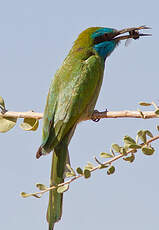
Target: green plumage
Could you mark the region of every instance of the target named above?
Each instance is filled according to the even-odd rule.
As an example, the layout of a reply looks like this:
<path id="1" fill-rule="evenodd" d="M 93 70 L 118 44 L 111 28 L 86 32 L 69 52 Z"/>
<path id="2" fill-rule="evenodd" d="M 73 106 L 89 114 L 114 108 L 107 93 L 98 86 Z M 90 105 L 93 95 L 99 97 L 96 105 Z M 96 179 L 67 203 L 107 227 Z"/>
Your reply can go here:
<path id="1" fill-rule="evenodd" d="M 138 30 L 143 29 L 147 29 L 150 27 L 143 26 L 124 29 L 118 31 L 112 28 L 96 27 L 89 28 L 81 33 L 77 39 L 61 67 L 56 73 L 50 87 L 45 108 L 43 122 L 42 143 L 37 153 L 37 158 L 53 151 L 52 167 L 51 171 L 50 186 L 59 184 L 64 182 L 64 174 L 66 167 L 66 162 L 69 158 L 68 153 L 68 146 L 77 125 L 80 121 L 92 115 L 99 93 L 102 84 L 105 60 L 111 53 L 113 51 L 120 40 L 124 40 L 128 38 L 132 38 L 137 39 L 141 36 L 146 36 L 149 34 L 139 34 Z M 56 222 L 61 219 L 63 194 L 60 194 L 55 190 L 49 192 L 49 204 L 47 214 L 47 218 L 49 225 L 49 230 L 52 230 Z M 126 32 L 130 34 L 123 36 L 118 36 Z"/>
<path id="2" fill-rule="evenodd" d="M 64 174 L 68 149 L 68 145 L 76 127 L 77 123 L 85 117 L 92 114 L 94 109 L 95 104 L 98 97 L 103 78 L 104 64 L 103 60 L 92 47 L 93 40 L 89 38 L 93 31 L 97 31 L 97 28 L 89 28 L 89 29 L 80 34 L 62 65 L 60 69 L 56 73 L 53 80 L 52 80 L 44 113 L 43 125 L 42 144 L 39 150 L 44 154 L 54 150 L 52 164 L 50 186 L 55 184 L 56 185 L 64 181 Z M 49 203 L 47 215 L 47 219 L 49 224 L 49 230 L 53 230 L 54 223 L 61 219 L 62 211 L 62 204 L 63 194 L 60 194 L 55 191 L 50 191 L 49 198 Z"/>
<path id="3" fill-rule="evenodd" d="M 45 151 L 50 152 L 53 148 L 54 150 L 52 165 L 50 185 L 62 183 L 64 180 L 64 175 L 67 153 L 68 155 L 68 145 L 74 131 L 74 129 L 78 122 L 85 117 L 93 113 L 94 107 L 98 96 L 102 81 L 104 68 L 104 62 L 97 54 L 90 45 L 90 47 L 85 47 L 87 43 L 82 44 L 86 37 L 83 33 L 76 42 L 64 62 L 61 68 L 57 72 L 51 84 L 44 113 L 43 134 L 43 142 L 42 146 Z M 53 228 L 54 223 L 61 219 L 62 211 L 62 204 L 63 194 L 59 194 L 55 191 L 51 191 L 49 197 L 49 205 L 47 215 L 47 219 L 50 225 L 49 230 Z"/>
<path id="4" fill-rule="evenodd" d="M 79 36 L 71 50 L 60 69 L 56 73 L 50 87 L 44 114 L 43 129 L 43 142 L 42 146 L 46 152 L 50 152 L 57 144 L 61 142 L 64 137 L 78 122 L 81 119 L 85 116 L 92 113 L 98 96 L 102 81 L 104 68 L 104 62 L 100 56 L 94 51 L 91 42 L 89 47 L 84 47 L 90 43 L 82 42 L 86 40 L 86 35 L 90 38 L 89 33 L 92 33 L 92 28 L 86 31 Z M 97 28 L 93 28 L 95 30 Z"/>
<path id="5" fill-rule="evenodd" d="M 64 61 L 62 66 L 56 73 L 50 87 L 45 108 L 43 121 L 42 144 L 37 153 L 37 158 L 53 151 L 52 167 L 51 172 L 50 186 L 64 182 L 64 174 L 66 166 L 66 160 L 68 157 L 68 146 L 77 124 L 79 122 L 85 118 L 92 115 L 99 93 L 103 79 L 104 65 L 104 60 L 93 47 L 94 45 L 91 35 L 100 28 L 98 27 L 92 27 L 94 28 L 89 28 L 81 33 Z M 63 195 L 54 190 L 49 192 L 49 204 L 47 214 L 47 220 L 49 224 L 49 230 L 53 229 L 55 223 L 61 218 L 62 212 L 62 203 Z"/>

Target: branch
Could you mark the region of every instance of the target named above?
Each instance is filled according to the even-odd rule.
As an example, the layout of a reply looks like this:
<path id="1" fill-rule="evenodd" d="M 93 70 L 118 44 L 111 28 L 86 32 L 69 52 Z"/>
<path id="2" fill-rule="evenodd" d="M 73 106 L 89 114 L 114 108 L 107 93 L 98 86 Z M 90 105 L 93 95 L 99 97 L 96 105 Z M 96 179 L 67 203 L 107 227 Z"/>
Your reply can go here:
<path id="1" fill-rule="evenodd" d="M 100 169 L 106 168 L 110 166 L 110 167 L 107 172 L 108 175 L 113 174 L 115 170 L 114 166 L 111 166 L 111 164 L 121 158 L 122 158 L 127 161 L 132 162 L 133 162 L 135 158 L 134 153 L 136 153 L 137 149 L 141 149 L 144 154 L 148 155 L 152 155 L 154 151 L 154 150 L 150 145 L 150 143 L 159 139 L 159 135 L 158 135 L 144 142 L 145 143 L 138 144 L 130 137 L 126 136 L 124 139 L 125 146 L 124 147 L 120 147 L 116 144 L 114 145 L 118 146 L 120 150 L 119 149 L 119 154 L 115 156 L 114 152 L 112 150 L 113 155 L 105 153 L 104 154 L 108 157 L 112 157 L 111 159 L 102 163 L 95 157 L 95 160 L 98 165 L 94 167 L 91 163 L 85 167 L 84 172 L 81 168 L 77 168 L 76 170 L 79 175 L 76 175 L 76 174 L 73 169 L 69 166 L 68 168 L 70 171 L 70 175 L 72 178 L 56 186 L 47 187 L 43 184 L 39 184 L 35 185 L 42 191 L 40 191 L 33 193 L 27 193 L 23 192 L 22 191 L 21 196 L 25 198 L 31 196 L 35 196 L 33 197 L 39 198 L 45 193 L 51 190 L 62 188 L 61 192 L 64 192 L 68 190 L 70 183 L 71 183 L 82 177 L 87 178 L 89 178 L 92 172 L 93 172 Z M 142 140 L 142 139 L 147 132 L 148 137 L 153 135 L 147 130 L 142 130 L 140 131 L 139 131 L 137 136 Z M 145 148 L 152 151 L 153 149 L 153 152 L 145 153 Z M 121 150 L 125 148 L 125 149 L 128 148 L 128 150 L 127 151 L 123 151 Z M 131 156 L 129 157 L 123 158 L 128 155 L 131 154 Z M 87 174 L 85 173 L 86 171 L 87 169 Z M 88 173 L 89 170 L 89 175 Z M 128 146 L 129 143 L 129 147 Z"/>
<path id="2" fill-rule="evenodd" d="M 2 113 L 4 112 L 0 112 L 0 116 L 7 118 L 9 117 L 16 118 L 31 118 L 38 119 L 38 120 L 43 118 L 43 114 L 41 113 L 37 113 L 32 111 L 24 112 L 6 111 L 8 112 Z"/>
<path id="3" fill-rule="evenodd" d="M 93 120 L 105 118 L 145 118 L 143 119 L 158 118 L 159 116 L 154 112 L 156 111 L 146 111 L 142 112 L 140 111 L 132 111 L 127 110 L 123 111 L 106 111 L 102 112 L 94 111 L 93 115 L 82 120 L 80 121 L 89 120 L 93 119 Z M 15 118 L 32 118 L 37 119 L 39 120 L 43 118 L 43 114 L 41 113 L 37 113 L 32 111 L 24 112 L 20 112 L 8 111 L 3 114 L 4 113 L 0 112 L 0 117 L 4 117 L 6 118 L 10 117 Z"/>

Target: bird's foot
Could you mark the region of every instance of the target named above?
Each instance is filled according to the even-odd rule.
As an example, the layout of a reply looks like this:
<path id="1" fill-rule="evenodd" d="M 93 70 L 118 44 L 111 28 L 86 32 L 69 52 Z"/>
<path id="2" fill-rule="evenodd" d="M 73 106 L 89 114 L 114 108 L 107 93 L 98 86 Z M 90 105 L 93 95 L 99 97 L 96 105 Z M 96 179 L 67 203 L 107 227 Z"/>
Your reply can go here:
<path id="1" fill-rule="evenodd" d="M 96 113 L 107 113 L 108 112 L 107 108 L 105 111 L 101 112 L 97 111 L 99 110 L 94 110 L 94 111 L 91 117 L 91 120 L 95 122 L 99 122 L 100 120 L 100 118 L 97 118 L 95 117 L 99 115 Z"/>
<path id="2" fill-rule="evenodd" d="M 4 115 L 8 110 L 2 106 L 0 104 L 0 107 L 2 115 Z"/>
<path id="3" fill-rule="evenodd" d="M 100 118 L 95 118 L 96 113 L 100 113 L 99 112 L 98 110 L 94 110 L 93 114 L 92 112 L 91 120 L 95 122 L 99 122 Z"/>

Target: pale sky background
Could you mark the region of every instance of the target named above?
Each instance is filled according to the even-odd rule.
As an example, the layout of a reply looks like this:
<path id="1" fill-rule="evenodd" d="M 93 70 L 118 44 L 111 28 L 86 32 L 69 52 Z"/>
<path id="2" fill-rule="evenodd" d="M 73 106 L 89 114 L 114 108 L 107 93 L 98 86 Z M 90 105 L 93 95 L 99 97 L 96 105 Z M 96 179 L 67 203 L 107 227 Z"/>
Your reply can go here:
<path id="1" fill-rule="evenodd" d="M 72 46 L 73 42 L 81 31 L 91 26 L 102 26 L 120 29 L 127 27 L 144 25 L 151 26 L 153 36 L 144 38 L 134 41 L 126 48 L 123 41 L 109 58 L 106 63 L 104 80 L 96 108 L 102 111 L 106 108 L 110 110 L 137 110 L 139 101 L 155 101 L 159 104 L 158 57 L 159 18 L 158 14 L 159 4 L 157 0 L 145 1 L 108 1 L 104 0 L 92 1 L 58 1 L 24 0 L 4 1 L 0 0 L 0 7 L 0 95 L 4 97 L 8 110 L 21 111 L 33 110 L 39 112 L 43 112 L 49 86 L 52 78 Z M 70 189 L 64 196 L 63 216 L 61 221 L 55 226 L 55 230 L 107 229 L 116 230 L 131 230 L 138 229 L 142 230 L 159 229 L 159 146 L 157 142 L 152 146 L 156 147 L 156 153 L 152 156 L 145 156 L 139 151 L 134 163 L 130 164 L 122 160 L 115 163 L 116 169 L 116 174 L 108 177 L 105 170 L 94 173 L 89 180 L 81 179 L 71 184 Z M 1 151 L 0 170 L 0 229 L 11 230 L 9 229 L 24 230 L 33 229 L 44 230 L 48 229 L 45 216 L 48 203 L 48 193 L 40 199 L 32 198 L 23 199 L 19 195 L 21 191 L 30 192 L 36 191 L 35 184 L 39 182 L 49 185 L 51 155 L 36 161 L 35 154 L 41 142 L 41 121 L 39 129 L 35 132 L 26 132 L 22 130 L 18 126 L 22 120 L 19 120 L 15 128 L 5 134 L 0 134 Z M 155 125 L 159 123 L 157 119 L 150 120 L 124 119 L 103 119 L 98 124 L 91 121 L 80 123 L 70 144 L 70 155 L 73 168 L 86 165 L 87 161 L 93 162 L 93 155 L 99 156 L 100 152 L 109 151 L 111 144 L 116 143 L 121 144 L 123 135 L 130 135 L 134 137 L 139 129 L 149 129 L 156 135 Z"/>

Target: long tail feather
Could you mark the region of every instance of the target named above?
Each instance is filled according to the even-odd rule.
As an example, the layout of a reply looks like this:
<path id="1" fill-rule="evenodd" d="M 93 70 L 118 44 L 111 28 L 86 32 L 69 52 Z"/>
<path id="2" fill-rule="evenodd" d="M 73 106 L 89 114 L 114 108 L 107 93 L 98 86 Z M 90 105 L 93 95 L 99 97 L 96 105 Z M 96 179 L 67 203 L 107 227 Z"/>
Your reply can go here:
<path id="1" fill-rule="evenodd" d="M 54 149 L 52 160 L 51 176 L 50 181 L 50 186 L 56 185 L 64 182 L 64 173 L 66 165 L 66 160 L 68 153 L 68 146 L 65 144 L 61 143 L 59 146 Z M 62 210 L 63 194 L 57 193 L 57 191 L 55 190 L 51 190 L 49 194 L 49 203 L 47 213 L 47 220 L 49 224 L 49 230 L 51 230 L 54 228 L 54 224 L 61 219 L 62 214 Z"/>

